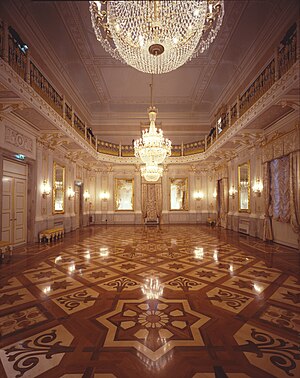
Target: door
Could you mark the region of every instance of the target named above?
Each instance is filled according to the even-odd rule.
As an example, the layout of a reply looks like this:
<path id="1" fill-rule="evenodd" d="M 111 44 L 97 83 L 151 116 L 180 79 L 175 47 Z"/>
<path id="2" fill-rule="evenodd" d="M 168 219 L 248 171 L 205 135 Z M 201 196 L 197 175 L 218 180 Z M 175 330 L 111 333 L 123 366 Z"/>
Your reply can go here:
<path id="1" fill-rule="evenodd" d="M 27 188 L 27 184 L 25 179 L 3 176 L 3 183 L 2 206 L 2 241 L 8 241 L 15 245 L 23 244 L 27 242 L 27 217 L 26 204 L 27 200 L 26 196 Z"/>
<path id="2" fill-rule="evenodd" d="M 27 241 L 27 165 L 17 163 L 12 161 L 5 160 L 3 161 L 2 198 L 2 223 L 1 238 L 3 241 L 7 241 L 15 245 L 25 244 Z"/>

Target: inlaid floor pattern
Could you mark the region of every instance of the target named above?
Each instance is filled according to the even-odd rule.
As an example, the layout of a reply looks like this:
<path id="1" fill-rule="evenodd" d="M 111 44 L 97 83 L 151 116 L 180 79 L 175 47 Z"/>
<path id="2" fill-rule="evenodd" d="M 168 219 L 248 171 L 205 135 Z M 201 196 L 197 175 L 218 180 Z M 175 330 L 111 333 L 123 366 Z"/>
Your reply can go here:
<path id="1" fill-rule="evenodd" d="M 138 378 L 142 377 L 203 378 L 217 377 L 286 378 L 300 376 L 300 312 L 299 256 L 297 251 L 274 244 L 266 244 L 256 239 L 242 237 L 232 232 L 196 225 L 155 227 L 129 226 L 100 226 L 70 233 L 64 240 L 52 245 L 34 245 L 15 250 L 11 261 L 2 263 L 0 267 L 0 302 L 1 356 L 0 377 L 70 377 Z M 275 256 L 285 256 L 278 263 Z"/>

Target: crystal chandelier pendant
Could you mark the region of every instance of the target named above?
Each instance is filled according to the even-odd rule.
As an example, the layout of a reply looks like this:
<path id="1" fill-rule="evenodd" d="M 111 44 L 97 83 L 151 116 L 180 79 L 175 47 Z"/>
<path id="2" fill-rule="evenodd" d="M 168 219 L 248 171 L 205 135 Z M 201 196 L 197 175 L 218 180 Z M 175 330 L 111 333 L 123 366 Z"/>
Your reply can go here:
<path id="1" fill-rule="evenodd" d="M 163 136 L 163 132 L 161 129 L 157 130 L 155 122 L 156 122 L 157 110 L 153 105 L 153 74 L 152 76 L 152 81 L 150 85 L 151 93 L 151 105 L 148 110 L 149 120 L 150 125 L 148 129 L 142 131 L 142 138 L 135 140 L 134 145 L 134 152 L 136 157 L 140 158 L 145 165 L 141 169 L 141 173 L 145 180 L 153 182 L 157 181 L 162 175 L 164 169 L 159 165 L 163 163 L 165 159 L 171 155 L 171 141 Z"/>
<path id="2" fill-rule="evenodd" d="M 189 60 L 206 50 L 216 37 L 222 23 L 224 12 L 224 0 L 205 0 L 183 1 L 157 0 L 153 1 L 145 0 L 129 1 L 90 1 L 90 10 L 92 23 L 96 36 L 106 51 L 110 53 L 113 57 L 122 61 L 142 72 L 158 74 L 169 72 L 181 66 Z"/>
<path id="3" fill-rule="evenodd" d="M 159 178 L 162 177 L 163 171 L 163 167 L 159 166 L 155 164 L 151 165 L 147 164 L 141 168 L 141 174 L 144 179 L 149 182 L 154 182 L 158 181 Z"/>

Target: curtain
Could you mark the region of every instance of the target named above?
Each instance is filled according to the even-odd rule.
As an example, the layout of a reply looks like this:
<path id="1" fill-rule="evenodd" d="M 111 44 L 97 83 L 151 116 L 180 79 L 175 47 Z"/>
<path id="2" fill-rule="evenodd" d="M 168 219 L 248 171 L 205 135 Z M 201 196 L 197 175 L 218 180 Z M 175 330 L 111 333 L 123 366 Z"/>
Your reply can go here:
<path id="1" fill-rule="evenodd" d="M 275 159 L 270 162 L 270 193 L 272 205 L 272 211 L 270 211 L 270 216 L 272 216 L 274 220 L 285 223 L 290 223 L 290 160 L 289 156 L 285 156 L 278 159 Z"/>
<path id="2" fill-rule="evenodd" d="M 217 223 L 216 221 L 217 226 L 219 226 L 221 222 L 221 181 L 223 180 L 217 180 L 216 185 L 216 190 L 217 196 L 216 200 L 217 206 Z"/>
<path id="3" fill-rule="evenodd" d="M 225 212 L 224 207 L 225 203 L 224 194 L 224 179 L 220 179 L 222 180 L 219 180 L 219 197 L 220 215 L 220 225 L 223 226 L 224 226 L 224 216 Z"/>
<path id="4" fill-rule="evenodd" d="M 228 215 L 229 201 L 228 182 L 228 178 L 226 177 L 227 178 L 223 178 L 223 195 L 224 203 L 223 207 L 224 211 L 224 227 L 227 228 L 228 226 Z"/>
<path id="5" fill-rule="evenodd" d="M 298 246 L 300 251 L 300 206 L 299 202 L 300 194 L 300 152 L 298 151 L 290 154 L 289 157 L 290 179 L 289 181 L 290 199 L 290 221 L 293 231 L 298 234 Z"/>
<path id="6" fill-rule="evenodd" d="M 148 220 L 156 220 L 156 219 L 161 217 L 162 211 L 162 195 L 161 184 L 151 184 L 143 183 L 142 186 L 142 214 L 143 218 L 148 218 Z"/>
<path id="7" fill-rule="evenodd" d="M 155 193 L 156 209 L 157 215 L 160 219 L 161 218 L 162 210 L 162 196 L 161 183 L 157 184 L 155 184 Z"/>
<path id="8" fill-rule="evenodd" d="M 143 218 L 146 218 L 147 214 L 147 184 L 143 183 L 142 186 L 142 214 Z"/>
<path id="9" fill-rule="evenodd" d="M 265 215 L 264 213 L 263 234 L 263 240 L 265 241 L 269 240 L 273 240 L 273 234 L 272 230 L 271 217 L 272 209 L 270 195 L 270 164 L 271 163 L 267 162 L 263 164 L 263 174 L 264 196 L 264 209 Z"/>

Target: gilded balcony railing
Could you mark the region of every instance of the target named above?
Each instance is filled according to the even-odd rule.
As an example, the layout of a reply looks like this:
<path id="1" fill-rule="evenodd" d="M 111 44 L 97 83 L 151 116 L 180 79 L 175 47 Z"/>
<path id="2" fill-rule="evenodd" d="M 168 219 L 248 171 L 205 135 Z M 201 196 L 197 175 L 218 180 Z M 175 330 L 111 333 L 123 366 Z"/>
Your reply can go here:
<path id="1" fill-rule="evenodd" d="M 65 119 L 69 124 L 70 125 L 72 126 L 72 107 L 66 103 L 65 104 Z"/>
<path id="2" fill-rule="evenodd" d="M 85 138 L 85 125 L 83 121 L 79 118 L 77 114 L 74 114 L 74 127 L 77 132 L 84 138 Z"/>
<path id="3" fill-rule="evenodd" d="M 182 145 L 172 145 L 171 156 L 172 157 L 178 157 L 182 156 Z"/>
<path id="4" fill-rule="evenodd" d="M 62 115 L 62 96 L 58 94 L 58 93 L 35 65 L 33 62 L 30 62 L 30 84 L 35 90 L 35 91 L 39 93 L 41 97 L 61 115 Z"/>
<path id="5" fill-rule="evenodd" d="M 119 145 L 103 141 L 99 140 L 98 139 L 97 146 L 97 151 L 101 153 L 110 155 L 115 156 L 119 156 Z"/>
<path id="6" fill-rule="evenodd" d="M 240 116 L 246 112 L 260 97 L 267 92 L 270 87 L 274 84 L 275 80 L 275 61 L 273 58 L 271 61 L 261 73 L 255 80 L 240 97 Z"/>
<path id="7" fill-rule="evenodd" d="M 12 34 L 9 34 L 8 39 L 8 62 L 11 67 L 25 80 L 26 78 L 26 67 L 27 59 L 26 52 L 22 51 L 20 47 L 11 35 Z"/>
<path id="8" fill-rule="evenodd" d="M 204 139 L 203 141 L 199 141 L 185 144 L 183 146 L 183 156 L 187 156 L 204 152 L 205 150 L 205 146 Z"/>
<path id="9" fill-rule="evenodd" d="M 234 122 L 238 119 L 237 108 L 237 103 L 236 103 L 231 107 L 230 112 L 231 120 L 231 124 L 236 123 Z"/>
<path id="10" fill-rule="evenodd" d="M 288 31 L 283 39 L 280 44 L 278 51 L 278 63 L 279 77 L 280 77 L 286 73 L 296 61 L 297 57 L 296 53 L 297 49 L 297 41 L 296 39 L 297 25 L 295 22 Z"/>
<path id="11" fill-rule="evenodd" d="M 99 152 L 114 156 L 133 157 L 134 153 L 132 145 L 118 145 L 104 141 L 98 140 L 92 133 L 88 133 L 86 126 L 70 105 L 66 103 L 63 96 L 59 94 L 33 62 L 30 57 L 28 48 L 18 42 L 19 35 L 10 27 L 4 21 L 0 20 L 0 55 L 2 59 L 10 65 L 15 72 L 19 75 L 60 115 L 66 120 L 71 127 L 93 147 Z M 187 156 L 203 152 L 213 144 L 217 139 L 222 137 L 222 133 L 230 127 L 260 98 L 265 94 L 274 83 L 277 80 L 289 70 L 297 60 L 297 25 L 295 22 L 287 32 L 276 49 L 274 55 L 263 69 L 246 89 L 242 94 L 238 94 L 236 102 L 224 108 L 228 110 L 222 112 L 218 117 L 209 134 L 204 140 L 190 143 L 172 146 L 172 152 L 171 156 L 175 157 L 182 156 Z"/>
<path id="12" fill-rule="evenodd" d="M 134 149 L 132 145 L 122 145 L 121 148 L 121 156 L 124 157 L 132 157 L 136 156 L 134 154 Z"/>

